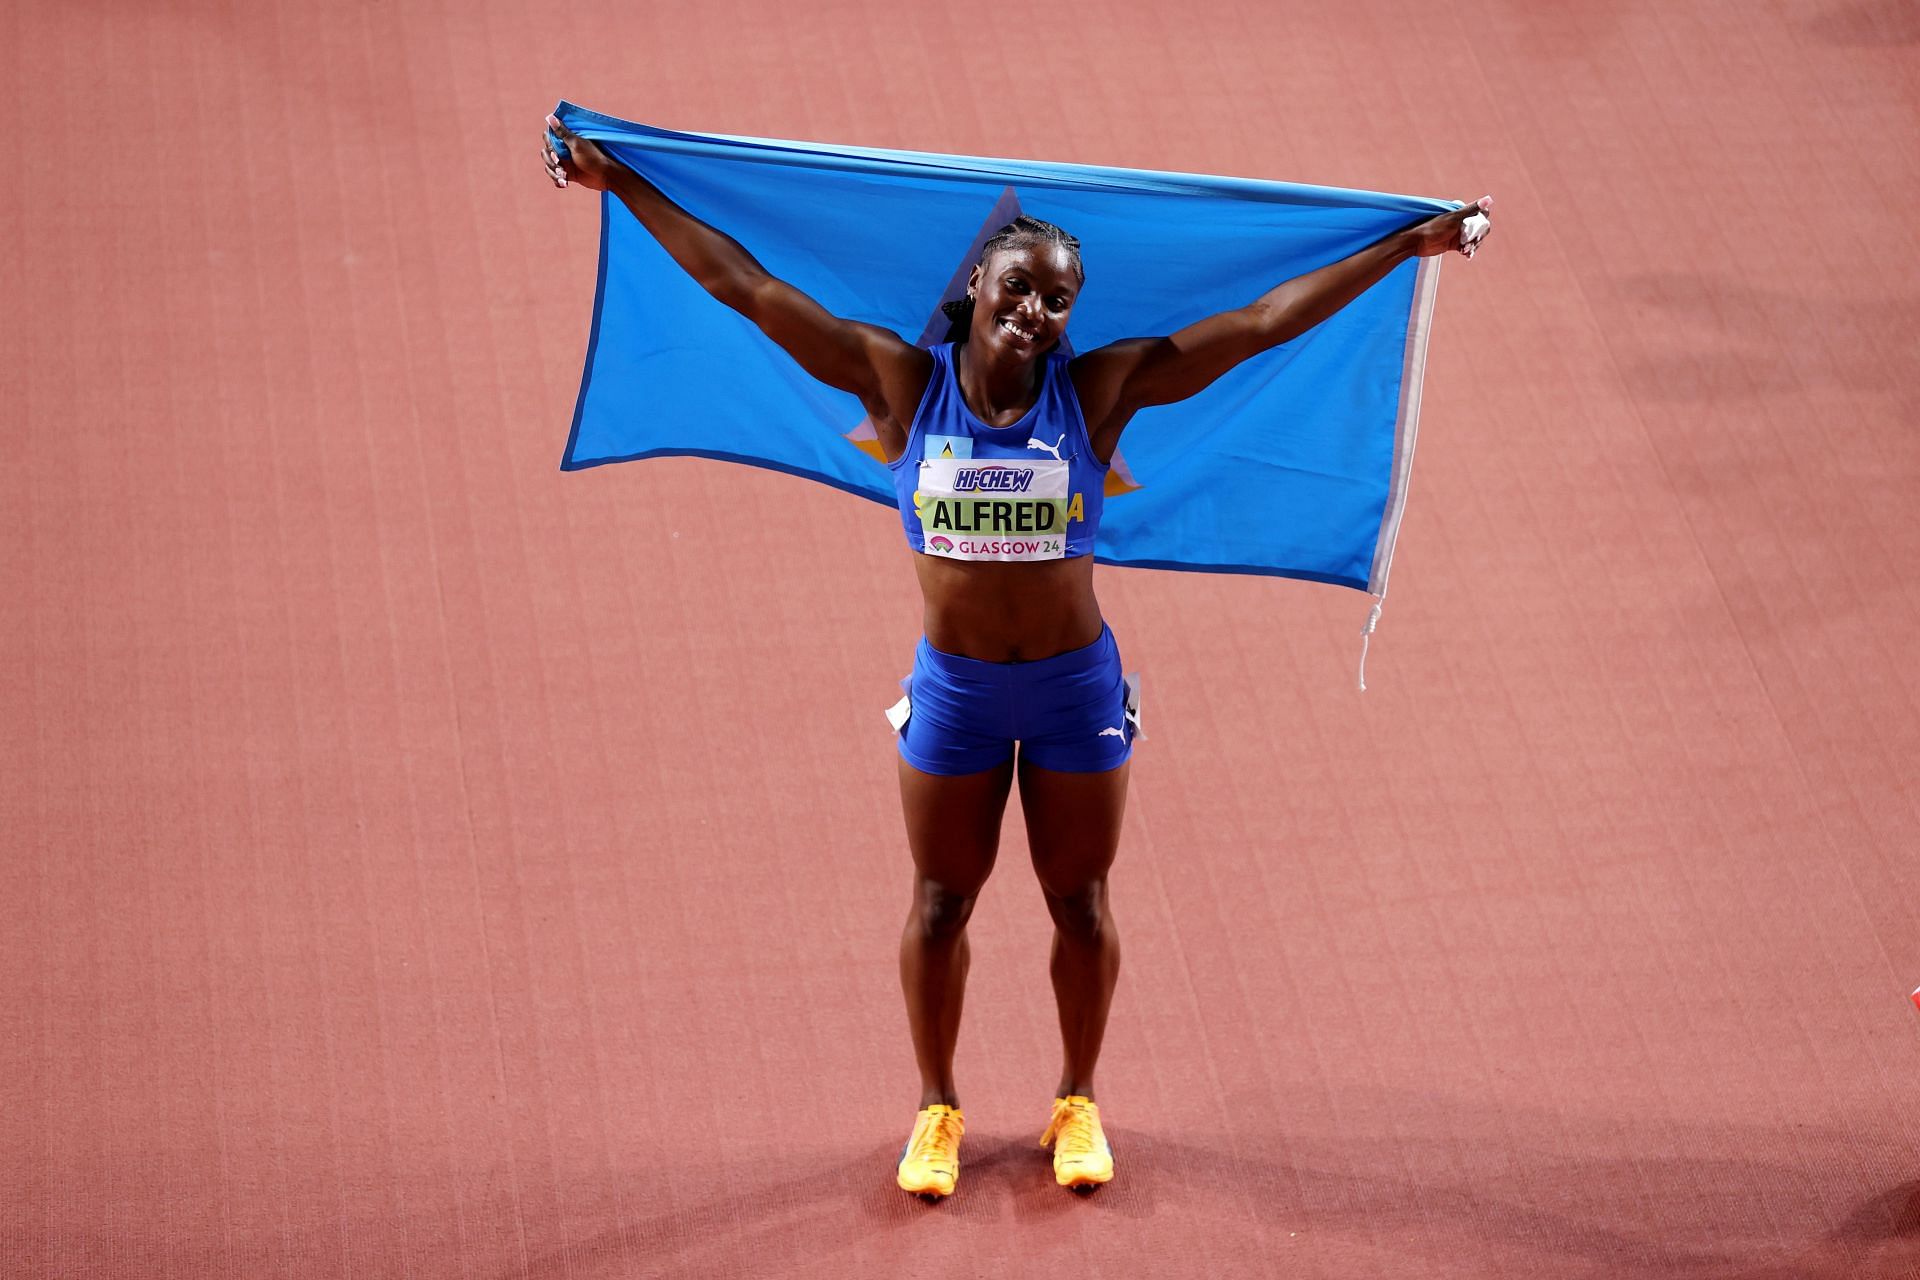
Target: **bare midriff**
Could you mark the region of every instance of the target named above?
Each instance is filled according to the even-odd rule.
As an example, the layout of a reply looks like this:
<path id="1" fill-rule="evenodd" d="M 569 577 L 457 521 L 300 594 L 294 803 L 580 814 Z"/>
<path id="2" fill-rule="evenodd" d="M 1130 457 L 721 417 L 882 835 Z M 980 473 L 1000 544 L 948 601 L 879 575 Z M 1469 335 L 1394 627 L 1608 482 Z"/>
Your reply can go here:
<path id="1" fill-rule="evenodd" d="M 924 628 L 928 643 L 939 651 L 990 662 L 1029 662 L 1084 647 L 1099 639 L 1103 620 L 1092 588 L 1093 555 L 1045 561 L 1013 563 L 963 561 L 915 553 L 914 560 L 924 603 Z"/>

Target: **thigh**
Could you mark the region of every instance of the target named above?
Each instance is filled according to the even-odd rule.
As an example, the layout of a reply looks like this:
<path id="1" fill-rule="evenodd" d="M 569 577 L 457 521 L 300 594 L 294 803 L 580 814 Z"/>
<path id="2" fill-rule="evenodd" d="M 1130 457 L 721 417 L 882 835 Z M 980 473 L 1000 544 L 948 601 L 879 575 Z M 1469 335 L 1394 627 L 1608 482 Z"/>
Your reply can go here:
<path id="1" fill-rule="evenodd" d="M 1018 764 L 1018 781 L 1035 871 L 1046 894 L 1065 898 L 1083 892 L 1087 886 L 1104 880 L 1117 852 L 1131 763 L 1103 772 L 1068 772 L 1052 770 L 1031 763 L 1023 752 Z"/>
<path id="2" fill-rule="evenodd" d="M 996 857 L 1003 816 L 1015 769 L 1011 759 L 983 772 L 954 776 L 924 772 L 903 758 L 898 761 L 900 790 L 909 843 L 918 877 L 952 893 L 970 897 L 978 892 L 990 873 Z"/>

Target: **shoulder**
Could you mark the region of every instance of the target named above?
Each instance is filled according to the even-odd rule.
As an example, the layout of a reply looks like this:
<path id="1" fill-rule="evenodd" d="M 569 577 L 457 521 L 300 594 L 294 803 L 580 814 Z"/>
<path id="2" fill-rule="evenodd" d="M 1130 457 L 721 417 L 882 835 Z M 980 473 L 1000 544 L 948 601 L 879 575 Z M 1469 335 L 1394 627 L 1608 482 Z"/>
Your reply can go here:
<path id="1" fill-rule="evenodd" d="M 1156 337 L 1121 339 L 1079 354 L 1072 359 L 1070 367 L 1077 382 L 1121 375 L 1135 366 L 1166 339 Z"/>
<path id="2" fill-rule="evenodd" d="M 875 376 L 880 404 L 876 406 L 904 423 L 910 421 L 922 398 L 935 368 L 935 357 L 927 350 L 901 339 L 898 334 L 881 326 L 858 323 L 854 326 Z"/>
<path id="3" fill-rule="evenodd" d="M 1090 430 L 1094 430 L 1117 412 L 1125 411 L 1122 402 L 1129 380 L 1142 363 L 1164 339 L 1156 338 L 1131 338 L 1113 342 L 1074 357 L 1068 367 L 1074 388 Z"/>
<path id="4" fill-rule="evenodd" d="M 884 326 L 860 321 L 845 321 L 849 336 L 862 347 L 876 363 L 894 362 L 930 369 L 932 358 L 928 351 L 901 338 L 898 333 Z"/>

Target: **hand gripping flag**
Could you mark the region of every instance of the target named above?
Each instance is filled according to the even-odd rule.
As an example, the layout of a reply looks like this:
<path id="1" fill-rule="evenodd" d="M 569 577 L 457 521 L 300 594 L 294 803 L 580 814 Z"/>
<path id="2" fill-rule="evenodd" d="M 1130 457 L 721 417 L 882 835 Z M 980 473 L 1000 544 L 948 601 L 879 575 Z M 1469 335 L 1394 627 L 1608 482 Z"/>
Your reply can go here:
<path id="1" fill-rule="evenodd" d="M 1072 346 L 1081 352 L 1121 338 L 1167 334 L 1210 314 L 1248 304 L 1276 283 L 1344 257 L 1414 220 L 1459 207 L 1455 202 L 1275 182 L 675 132 L 627 122 L 562 103 L 560 120 L 642 174 L 690 212 L 740 240 L 762 264 L 837 315 L 886 327 L 925 346 L 945 338 L 944 301 L 961 296 L 985 239 L 1020 212 L 1059 224 L 1080 239 L 1087 278 L 1069 323 Z M 1113 565 L 1290 576 L 1382 593 L 1406 496 L 1439 257 L 1407 260 L 1338 314 L 1295 340 L 1243 363 L 1195 398 L 1141 411 L 1124 430 L 1095 554 Z M 871 427 L 857 398 L 815 382 L 751 323 L 712 299 L 680 269 L 615 197 L 603 195 L 599 271 L 591 336 L 563 469 L 668 455 L 700 456 L 788 471 L 891 506 L 896 502 Z"/>

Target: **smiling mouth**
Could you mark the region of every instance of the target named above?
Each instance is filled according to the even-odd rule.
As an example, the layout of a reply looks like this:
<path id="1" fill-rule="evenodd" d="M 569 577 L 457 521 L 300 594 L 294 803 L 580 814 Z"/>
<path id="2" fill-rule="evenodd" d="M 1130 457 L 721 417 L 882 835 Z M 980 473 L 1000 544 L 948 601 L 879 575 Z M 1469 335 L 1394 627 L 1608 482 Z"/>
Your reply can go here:
<path id="1" fill-rule="evenodd" d="M 1037 341 L 1038 333 L 1024 329 L 1007 319 L 1001 317 L 997 322 L 1000 328 L 1018 340 L 1030 344 Z"/>

